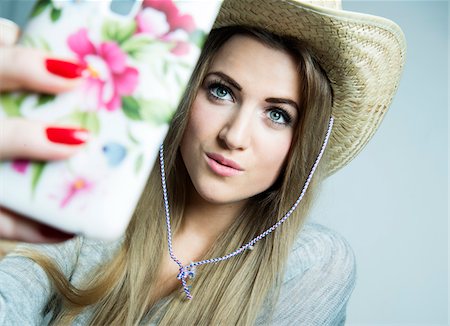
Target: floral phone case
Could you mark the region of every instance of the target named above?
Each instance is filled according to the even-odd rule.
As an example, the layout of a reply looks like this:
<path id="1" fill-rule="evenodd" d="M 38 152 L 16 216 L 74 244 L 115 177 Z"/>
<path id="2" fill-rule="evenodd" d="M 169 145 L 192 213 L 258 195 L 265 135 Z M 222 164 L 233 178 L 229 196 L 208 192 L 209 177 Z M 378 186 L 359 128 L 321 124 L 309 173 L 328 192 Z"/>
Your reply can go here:
<path id="1" fill-rule="evenodd" d="M 84 67 L 82 82 L 75 90 L 57 95 L 9 92 L 0 96 L 0 117 L 22 117 L 49 122 L 66 123 L 88 129 L 91 135 L 90 140 L 78 154 L 65 161 L 41 162 L 17 160 L 0 163 L 0 205 L 34 219 L 69 232 L 81 233 L 88 237 L 107 240 L 116 239 L 124 233 L 168 129 L 168 125 L 187 84 L 206 36 L 210 29 L 220 6 L 220 1 L 145 0 L 138 3 L 127 16 L 120 15 L 110 11 L 110 1 L 62 1 L 40 0 L 36 4 L 20 41 L 23 45 L 44 49 L 53 54 L 72 58 Z"/>

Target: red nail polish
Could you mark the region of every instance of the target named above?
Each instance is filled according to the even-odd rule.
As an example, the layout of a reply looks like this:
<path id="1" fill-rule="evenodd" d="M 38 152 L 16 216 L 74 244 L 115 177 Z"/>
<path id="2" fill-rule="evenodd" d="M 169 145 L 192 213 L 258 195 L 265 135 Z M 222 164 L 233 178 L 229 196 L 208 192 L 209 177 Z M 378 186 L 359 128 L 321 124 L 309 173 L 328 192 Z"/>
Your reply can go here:
<path id="1" fill-rule="evenodd" d="M 77 145 L 85 143 L 88 140 L 89 132 L 85 129 L 69 128 L 51 127 L 46 128 L 46 134 L 48 139 L 53 142 L 71 145 Z"/>
<path id="2" fill-rule="evenodd" d="M 84 68 L 80 65 L 72 62 L 54 59 L 47 59 L 45 60 L 47 70 L 51 73 L 57 75 L 61 77 L 72 79 L 80 77 Z"/>

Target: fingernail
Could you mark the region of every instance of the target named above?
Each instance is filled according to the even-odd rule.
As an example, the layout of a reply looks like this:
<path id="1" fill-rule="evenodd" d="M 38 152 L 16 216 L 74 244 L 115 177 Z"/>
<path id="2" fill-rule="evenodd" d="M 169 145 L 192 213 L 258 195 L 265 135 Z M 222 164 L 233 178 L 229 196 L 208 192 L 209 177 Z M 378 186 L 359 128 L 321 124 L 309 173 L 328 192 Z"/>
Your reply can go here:
<path id="1" fill-rule="evenodd" d="M 46 130 L 46 134 L 48 139 L 53 142 L 71 145 L 77 145 L 85 143 L 89 137 L 89 132 L 85 129 L 71 128 L 49 127 Z"/>
<path id="2" fill-rule="evenodd" d="M 80 65 L 72 62 L 55 59 L 47 59 L 45 60 L 47 70 L 51 73 L 57 75 L 61 77 L 72 79 L 80 77 L 82 75 L 83 67 Z"/>

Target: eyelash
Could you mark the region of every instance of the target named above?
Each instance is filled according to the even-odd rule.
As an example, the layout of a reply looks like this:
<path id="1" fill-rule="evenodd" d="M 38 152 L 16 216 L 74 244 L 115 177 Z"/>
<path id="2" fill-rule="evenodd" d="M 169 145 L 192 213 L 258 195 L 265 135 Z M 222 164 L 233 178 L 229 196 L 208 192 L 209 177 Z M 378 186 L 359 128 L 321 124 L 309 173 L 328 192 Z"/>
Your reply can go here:
<path id="1" fill-rule="evenodd" d="M 225 100 L 213 94 L 212 90 L 219 87 L 224 88 L 233 99 L 234 99 L 233 93 L 231 89 L 224 83 L 220 80 L 212 80 L 207 83 L 206 88 L 208 100 L 209 99 L 213 101 L 220 102 L 225 101 Z M 282 116 L 286 123 L 277 122 L 269 118 L 270 122 L 274 125 L 279 127 L 280 126 L 288 126 L 292 125 L 293 117 L 287 111 L 281 108 L 277 107 L 272 107 L 268 110 L 272 111 L 279 112 Z"/>
<path id="2" fill-rule="evenodd" d="M 277 122 L 271 119 L 269 119 L 271 122 L 277 125 L 288 126 L 292 125 L 292 118 L 290 114 L 286 111 L 283 109 L 276 107 L 271 108 L 272 111 L 279 112 L 282 116 L 285 121 L 285 123 L 283 123 Z"/>
<path id="3" fill-rule="evenodd" d="M 206 87 L 207 89 L 207 94 L 208 98 L 218 101 L 224 101 L 222 98 L 215 96 L 212 92 L 213 89 L 220 87 L 226 90 L 230 95 L 234 100 L 234 98 L 233 93 L 230 88 L 226 85 L 220 80 L 213 80 L 209 82 L 208 82 Z"/>

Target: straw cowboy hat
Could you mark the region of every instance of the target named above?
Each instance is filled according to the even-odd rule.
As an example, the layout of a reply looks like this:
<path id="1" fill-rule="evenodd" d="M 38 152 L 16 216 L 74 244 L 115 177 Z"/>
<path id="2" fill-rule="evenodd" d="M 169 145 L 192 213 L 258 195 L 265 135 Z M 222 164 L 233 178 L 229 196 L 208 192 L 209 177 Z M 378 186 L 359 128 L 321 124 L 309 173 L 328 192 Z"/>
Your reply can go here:
<path id="1" fill-rule="evenodd" d="M 334 97 L 332 112 L 334 123 L 328 146 L 329 161 L 326 170 L 327 175 L 331 175 L 349 162 L 358 154 L 371 138 L 381 122 L 390 104 L 398 86 L 405 59 L 406 44 L 404 36 L 399 26 L 386 18 L 341 10 L 341 0 L 320 1 L 316 0 L 305 1 L 287 0 L 224 0 L 214 26 L 216 28 L 234 25 L 243 25 L 264 28 L 276 34 L 296 37 L 308 43 L 331 81 Z"/>

